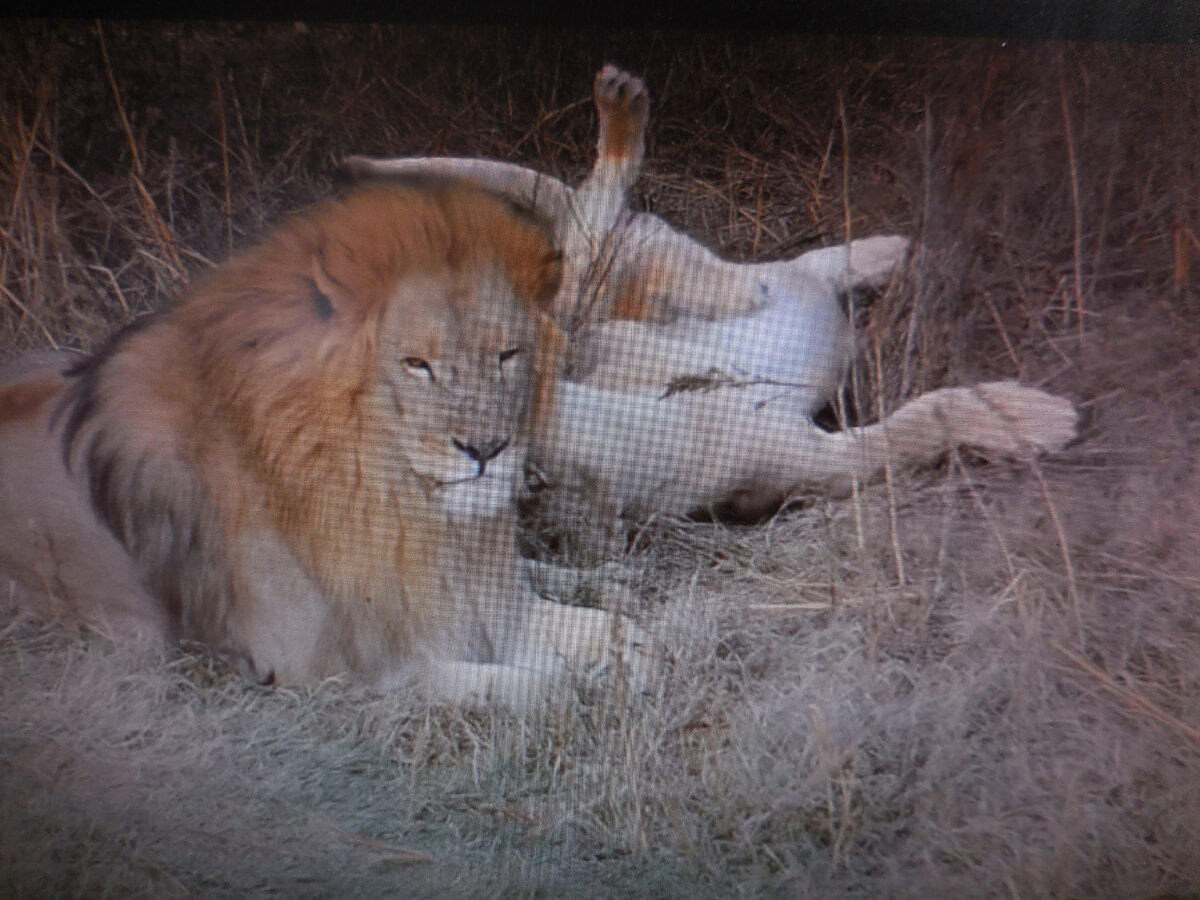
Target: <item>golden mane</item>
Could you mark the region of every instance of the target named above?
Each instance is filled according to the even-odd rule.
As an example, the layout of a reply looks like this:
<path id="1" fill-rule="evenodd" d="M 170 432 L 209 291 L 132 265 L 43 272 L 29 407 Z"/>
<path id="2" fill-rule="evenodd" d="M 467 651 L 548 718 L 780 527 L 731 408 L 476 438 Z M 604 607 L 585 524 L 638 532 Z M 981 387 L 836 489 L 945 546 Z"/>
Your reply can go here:
<path id="1" fill-rule="evenodd" d="M 306 664 L 292 667 L 286 639 L 271 637 L 287 671 L 381 670 L 412 651 L 416 637 L 460 598 L 455 578 L 434 577 L 436 561 L 464 552 L 464 530 L 447 519 L 445 491 L 418 470 L 428 465 L 460 465 L 470 442 L 438 429 L 493 419 L 501 450 L 516 441 L 505 460 L 521 455 L 523 421 L 551 403 L 560 337 L 546 315 L 560 282 L 560 254 L 536 220 L 506 201 L 450 181 L 427 180 L 366 188 L 297 216 L 188 290 L 174 307 L 136 325 L 74 371 L 64 407 L 66 458 L 86 476 L 94 507 L 139 565 L 149 589 L 165 603 L 180 635 L 211 642 L 263 675 L 254 633 L 276 631 L 252 597 L 277 580 L 276 593 L 320 595 L 312 610 L 296 612 L 272 594 L 268 604 L 281 615 L 320 616 L 322 630 Z M 402 370 L 418 345 L 423 366 L 477 367 L 487 371 L 453 395 L 445 380 L 423 395 Z M 502 556 L 498 571 L 517 572 L 513 519 L 506 502 L 491 501 L 486 528 Z M 530 377 L 500 378 L 500 366 L 527 345 Z M 482 477 L 487 462 L 468 462 Z M 431 464 L 412 460 L 433 453 Z"/>

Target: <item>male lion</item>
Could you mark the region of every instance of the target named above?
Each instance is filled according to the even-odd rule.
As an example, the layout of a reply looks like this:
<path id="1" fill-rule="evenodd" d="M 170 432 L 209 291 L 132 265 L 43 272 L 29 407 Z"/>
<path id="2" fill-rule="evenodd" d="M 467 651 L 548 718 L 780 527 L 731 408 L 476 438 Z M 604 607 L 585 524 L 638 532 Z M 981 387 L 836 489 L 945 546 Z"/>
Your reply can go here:
<path id="1" fill-rule="evenodd" d="M 608 65 L 596 76 L 595 97 L 600 123 L 597 164 L 578 189 L 529 168 L 505 162 L 454 158 L 348 159 L 344 168 L 353 177 L 379 179 L 416 172 L 444 172 L 471 180 L 539 209 L 551 222 L 565 255 L 563 282 L 554 303 L 555 318 L 571 336 L 573 360 L 531 454 L 535 485 L 553 487 L 541 497 L 586 494 L 587 502 L 634 516 L 656 511 L 689 512 L 737 499 L 748 514 L 756 514 L 804 488 L 869 477 L 891 461 L 922 460 L 963 443 L 1017 457 L 1058 449 L 1075 435 L 1076 410 L 1068 400 L 1008 381 L 931 391 L 903 405 L 878 424 L 831 433 L 816 426 L 811 417 L 839 391 L 853 353 L 853 332 L 839 301 L 848 290 L 884 284 L 907 253 L 908 240 L 897 236 L 872 237 L 809 252 L 789 261 L 753 264 L 726 262 L 653 215 L 631 212 L 624 203 L 643 159 L 648 100 L 641 81 Z"/>
<path id="2" fill-rule="evenodd" d="M 258 680 L 293 682 L 347 672 L 385 683 L 416 678 L 436 700 L 525 707 L 546 697 L 569 669 L 598 672 L 624 662 L 638 679 L 650 663 L 634 626 L 603 611 L 562 606 L 539 598 L 529 585 L 516 550 L 512 488 L 519 475 L 528 427 L 553 403 L 555 356 L 562 337 L 546 313 L 559 285 L 561 254 L 532 216 L 475 187 L 429 178 L 362 190 L 297 216 L 188 290 L 174 307 L 135 323 L 82 363 L 65 354 L 35 354 L 9 363 L 0 373 L 0 565 L 19 593 L 123 630 L 204 641 Z"/>

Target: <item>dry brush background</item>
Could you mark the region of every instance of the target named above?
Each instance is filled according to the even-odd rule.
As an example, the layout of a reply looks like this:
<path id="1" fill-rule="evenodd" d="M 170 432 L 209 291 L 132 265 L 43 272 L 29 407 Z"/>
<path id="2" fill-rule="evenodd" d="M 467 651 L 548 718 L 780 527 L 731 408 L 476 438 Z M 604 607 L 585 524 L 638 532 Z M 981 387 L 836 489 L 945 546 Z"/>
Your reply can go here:
<path id="1" fill-rule="evenodd" d="M 823 896 L 1189 897 L 1200 891 L 1200 312 L 1191 261 L 1200 255 L 1200 57 L 1189 47 L 996 43 L 962 40 L 567 33 L 367 26 L 4 24 L 0 37 L 0 348 L 87 347 L 292 211 L 329 193 L 333 167 L 344 154 L 459 153 L 519 160 L 577 181 L 593 158 L 592 74 L 609 59 L 643 75 L 653 98 L 648 167 L 633 201 L 736 258 L 772 258 L 853 236 L 900 231 L 921 245 L 902 280 L 857 313 L 862 351 L 852 398 L 864 420 L 921 390 L 991 378 L 1017 378 L 1072 397 L 1086 413 L 1080 442 L 1032 467 L 965 453 L 864 486 L 849 498 L 815 497 L 756 527 L 658 518 L 635 530 L 623 562 L 637 574 L 643 619 L 675 652 L 662 695 L 629 704 L 591 704 L 541 723 L 445 710 L 335 682 L 297 691 L 247 686 L 194 647 L 155 653 L 5 610 L 0 619 L 0 892 L 7 896 L 762 895 Z"/>

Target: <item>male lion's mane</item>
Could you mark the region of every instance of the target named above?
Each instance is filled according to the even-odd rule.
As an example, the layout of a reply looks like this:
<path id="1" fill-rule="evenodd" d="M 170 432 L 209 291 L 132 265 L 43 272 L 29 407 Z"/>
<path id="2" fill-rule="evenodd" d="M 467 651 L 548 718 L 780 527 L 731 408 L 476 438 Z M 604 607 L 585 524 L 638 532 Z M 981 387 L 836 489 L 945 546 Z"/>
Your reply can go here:
<path id="1" fill-rule="evenodd" d="M 234 625 L 256 565 L 235 549 L 239 534 L 267 530 L 278 537 L 330 604 L 317 675 L 344 667 L 377 670 L 388 658 L 406 655 L 445 591 L 426 568 L 449 546 L 459 546 L 427 489 L 385 450 L 396 441 L 385 405 L 376 398 L 385 318 L 398 279 L 456 273 L 495 274 L 511 283 L 532 318 L 537 319 L 557 288 L 558 256 L 537 225 L 508 203 L 442 180 L 423 179 L 354 193 L 294 218 L 189 289 L 173 307 L 135 322 L 65 374 L 69 385 L 54 416 L 61 429 L 64 461 L 75 476 L 84 478 L 95 511 L 133 558 L 146 587 L 165 607 L 172 636 L 204 640 L 267 679 Z M 539 346 L 537 403 L 549 399 L 553 340 Z M 516 556 L 509 535 L 492 535 L 495 550 Z M 512 527 L 502 514 L 494 524 L 500 533 Z"/>

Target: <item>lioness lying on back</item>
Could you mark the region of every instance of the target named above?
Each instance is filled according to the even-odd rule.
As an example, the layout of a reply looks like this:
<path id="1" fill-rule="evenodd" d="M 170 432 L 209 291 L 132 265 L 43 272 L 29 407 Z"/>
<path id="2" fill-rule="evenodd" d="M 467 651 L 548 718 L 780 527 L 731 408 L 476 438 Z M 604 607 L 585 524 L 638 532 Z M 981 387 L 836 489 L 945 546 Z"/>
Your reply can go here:
<path id="1" fill-rule="evenodd" d="M 1018 457 L 1059 448 L 1074 436 L 1076 412 L 1068 400 L 1007 381 L 933 391 L 908 402 L 878 424 L 829 434 L 812 423 L 811 416 L 839 390 L 854 348 L 851 328 L 838 300 L 847 290 L 884 284 L 907 251 L 907 240 L 894 236 L 873 237 L 806 253 L 792 260 L 759 264 L 728 263 L 653 215 L 629 212 L 624 201 L 643 160 L 648 100 L 640 80 L 608 66 L 597 76 L 595 89 L 600 125 L 598 157 L 590 177 L 577 189 L 529 168 L 498 161 L 447 158 L 349 159 L 346 168 L 353 176 L 378 178 L 427 171 L 453 173 L 533 205 L 549 218 L 565 253 L 563 282 L 554 302 L 555 317 L 571 336 L 573 361 L 530 457 L 550 511 L 568 495 L 585 493 L 587 503 L 634 516 L 656 511 L 688 512 L 737 498 L 770 505 L 803 488 L 870 476 L 892 461 L 925 459 L 962 443 Z"/>
<path id="2" fill-rule="evenodd" d="M 407 184 L 364 190 L 291 219 L 256 247 L 209 274 L 171 309 L 135 323 L 82 363 L 68 354 L 39 354 L 7 364 L 0 393 L 0 566 L 22 595 L 122 629 L 205 641 L 259 680 L 299 681 L 349 671 L 384 683 L 417 678 L 436 699 L 524 706 L 544 698 L 569 670 L 596 672 L 624 663 L 639 678 L 647 662 L 633 626 L 600 610 L 565 607 L 538 598 L 529 587 L 516 552 L 512 497 L 529 427 L 549 411 L 561 338 L 547 314 L 560 278 L 560 253 L 537 223 L 494 196 L 453 183 Z"/>

